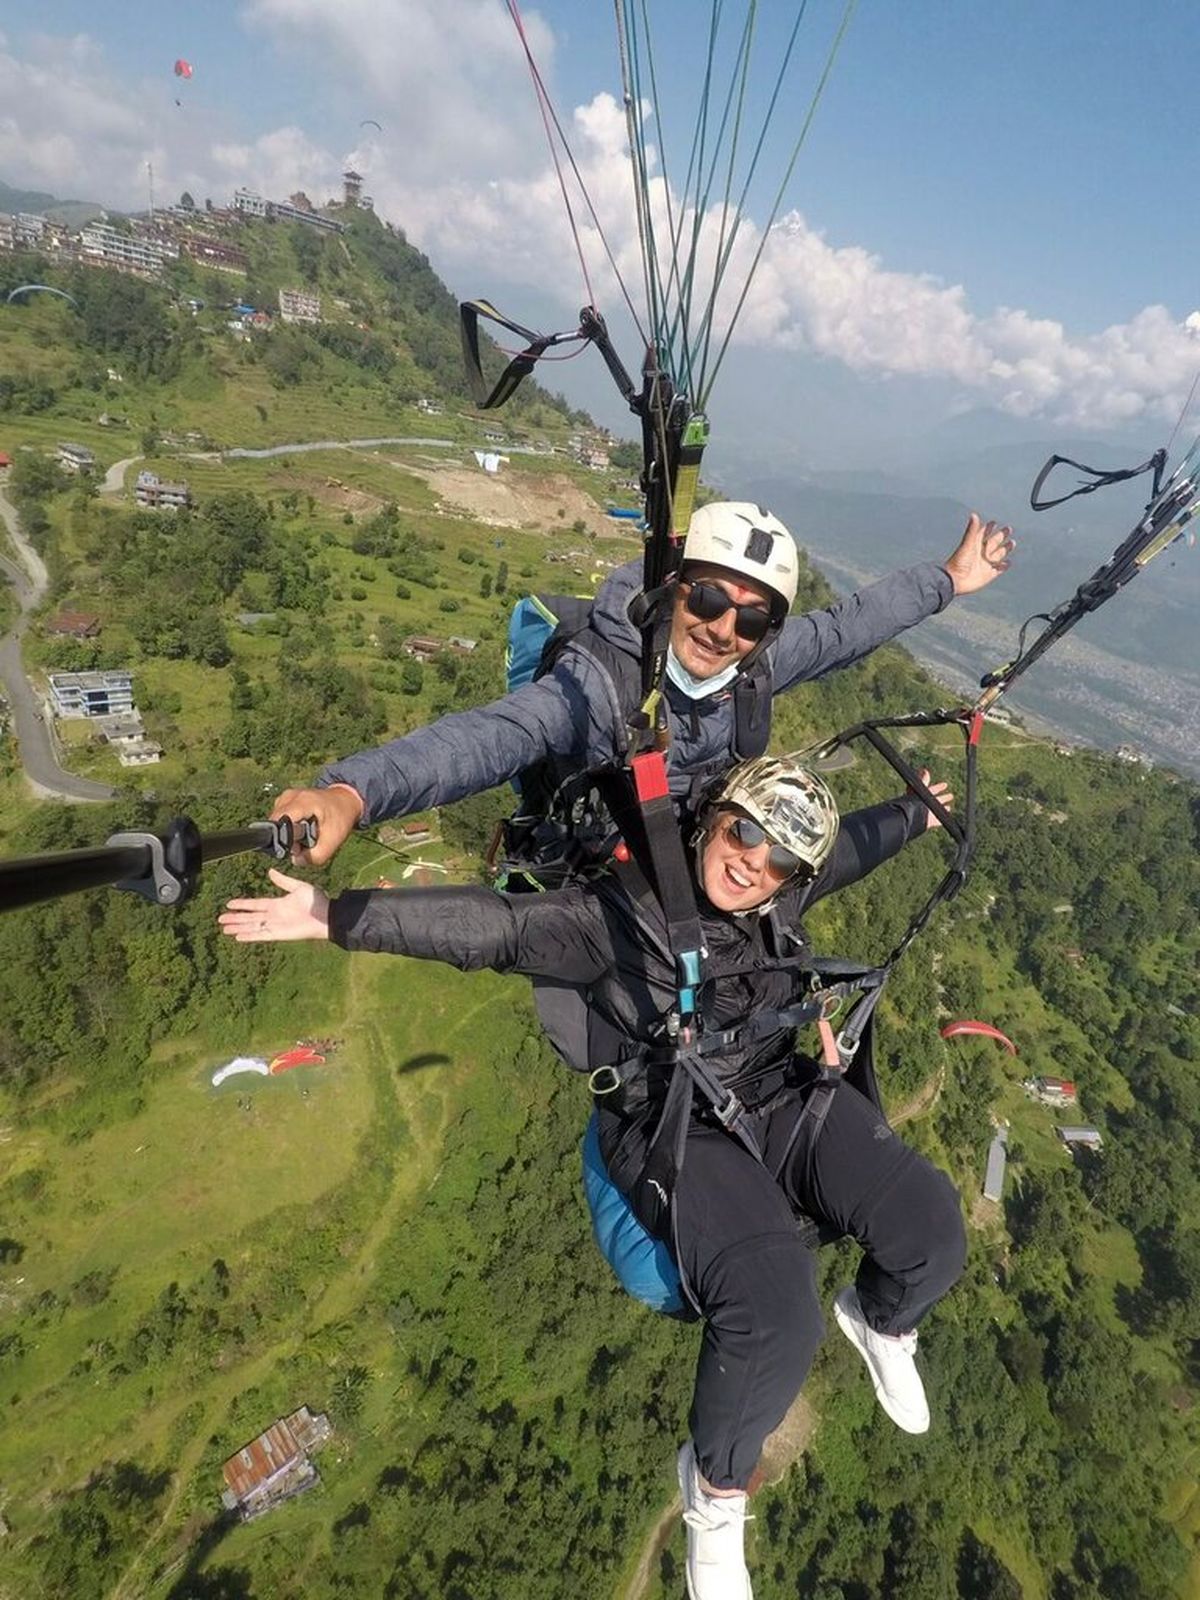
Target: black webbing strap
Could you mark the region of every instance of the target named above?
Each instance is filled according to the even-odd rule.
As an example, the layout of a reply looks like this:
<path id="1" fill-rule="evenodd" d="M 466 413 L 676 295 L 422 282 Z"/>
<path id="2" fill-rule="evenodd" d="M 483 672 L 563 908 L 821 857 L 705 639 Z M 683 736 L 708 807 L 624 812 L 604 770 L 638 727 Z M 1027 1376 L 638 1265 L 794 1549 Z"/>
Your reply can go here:
<path id="1" fill-rule="evenodd" d="M 982 694 L 975 708 L 986 712 L 1013 683 L 1085 616 L 1109 600 L 1145 566 L 1177 540 L 1196 515 L 1200 499 L 1200 489 L 1193 460 L 1198 446 L 1194 445 L 1164 489 L 1159 488 L 1166 453 L 1160 449 L 1148 463 L 1124 473 L 1113 474 L 1076 492 L 1088 492 L 1103 485 L 1154 467 L 1153 493 L 1136 527 L 1101 566 L 1080 584 L 1074 595 L 1048 613 L 1033 614 L 1021 627 L 1015 657 L 981 678 Z M 1038 477 L 1031 500 L 1037 510 L 1061 501 L 1037 502 L 1037 491 L 1054 461 L 1067 459 L 1055 457 Z M 1042 620 L 1046 626 L 1027 648 L 1024 641 L 1031 624 Z"/>
<path id="2" fill-rule="evenodd" d="M 480 299 L 460 303 L 460 330 L 465 366 L 475 404 L 480 410 L 494 409 L 504 404 L 546 351 L 556 344 L 589 337 L 582 329 L 546 335 L 531 330 L 502 315 L 488 301 Z M 481 316 L 516 334 L 527 342 L 527 348 L 512 358 L 494 385 L 490 385 L 482 370 L 478 323 Z"/>
<path id="3" fill-rule="evenodd" d="M 788 1031 L 819 1020 L 827 1013 L 825 998 L 821 995 L 812 997 L 788 1007 L 759 1010 L 743 1021 L 724 1029 L 707 1031 L 701 1034 L 692 1048 L 699 1057 L 707 1057 L 741 1044 L 751 1044 L 774 1033 Z M 775 970 L 759 968 L 754 970 Z M 722 973 L 722 978 L 730 974 Z"/>
<path id="4" fill-rule="evenodd" d="M 1062 504 L 1073 498 L 1092 493 L 1105 486 L 1135 478 L 1149 471 L 1154 471 L 1151 499 L 1156 498 L 1160 491 L 1162 473 L 1166 462 L 1166 450 L 1161 448 L 1140 465 L 1126 469 L 1096 469 L 1069 458 L 1053 454 L 1039 472 L 1031 491 L 1030 503 L 1033 510 L 1042 511 Z M 1039 494 L 1049 476 L 1058 465 L 1069 465 L 1088 475 L 1092 481 L 1084 482 L 1068 493 L 1052 499 L 1040 500 Z"/>

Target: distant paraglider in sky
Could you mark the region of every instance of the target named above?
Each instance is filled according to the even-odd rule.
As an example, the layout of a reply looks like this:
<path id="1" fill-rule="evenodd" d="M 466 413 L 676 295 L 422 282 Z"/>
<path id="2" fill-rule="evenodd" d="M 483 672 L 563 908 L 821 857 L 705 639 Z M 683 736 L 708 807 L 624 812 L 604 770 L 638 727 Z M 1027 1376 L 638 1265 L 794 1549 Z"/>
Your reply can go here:
<path id="1" fill-rule="evenodd" d="M 382 133 L 381 125 L 373 119 L 365 119 L 359 123 L 360 128 L 365 127 L 370 127 Z"/>
<path id="2" fill-rule="evenodd" d="M 190 79 L 193 75 L 193 68 L 190 62 L 182 58 L 178 58 L 174 64 L 174 74 L 177 78 L 184 79 Z"/>
<path id="3" fill-rule="evenodd" d="M 1014 1057 L 1018 1054 L 1017 1047 L 1009 1038 L 993 1025 L 984 1022 L 966 1019 L 949 1022 L 939 1030 L 942 1039 L 951 1039 L 964 1035 L 977 1035 L 990 1038 L 998 1042 Z"/>
<path id="4" fill-rule="evenodd" d="M 15 288 L 8 293 L 5 303 L 12 303 L 19 297 L 23 297 L 35 293 L 42 293 L 59 297 L 67 301 L 78 311 L 78 303 L 72 295 L 60 289 L 45 284 L 26 284 Z"/>

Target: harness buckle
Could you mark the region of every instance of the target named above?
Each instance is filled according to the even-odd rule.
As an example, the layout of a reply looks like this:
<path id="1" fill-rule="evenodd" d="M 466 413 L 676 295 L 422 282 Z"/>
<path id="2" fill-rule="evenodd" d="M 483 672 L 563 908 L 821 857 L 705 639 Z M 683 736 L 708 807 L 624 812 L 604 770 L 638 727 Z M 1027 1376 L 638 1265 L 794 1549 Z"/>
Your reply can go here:
<path id="1" fill-rule="evenodd" d="M 835 1044 L 843 1073 L 853 1061 L 859 1047 L 861 1040 L 859 1035 L 849 1036 L 847 1030 L 843 1029 L 835 1038 Z"/>
<path id="2" fill-rule="evenodd" d="M 745 1109 L 742 1103 L 736 1094 L 731 1089 L 722 1105 L 714 1105 L 712 1109 L 719 1123 L 728 1131 Z"/>
<path id="3" fill-rule="evenodd" d="M 588 1088 L 595 1098 L 614 1092 L 622 1086 L 623 1080 L 616 1066 L 605 1064 L 594 1069 L 588 1076 Z M 609 1074 L 608 1079 L 601 1078 L 603 1074 Z"/>
<path id="4" fill-rule="evenodd" d="M 820 1008 L 819 1013 L 819 1020 L 830 1021 L 836 1016 L 843 1006 L 846 997 L 844 993 L 832 988 L 818 992 L 814 997 Z"/>

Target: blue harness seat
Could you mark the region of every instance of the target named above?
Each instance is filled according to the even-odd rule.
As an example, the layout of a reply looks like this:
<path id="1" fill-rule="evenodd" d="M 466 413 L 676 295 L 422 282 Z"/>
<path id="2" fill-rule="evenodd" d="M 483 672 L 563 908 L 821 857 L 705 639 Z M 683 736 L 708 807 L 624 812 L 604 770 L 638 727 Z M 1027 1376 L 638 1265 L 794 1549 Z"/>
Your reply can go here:
<path id="1" fill-rule="evenodd" d="M 609 1176 L 600 1148 L 597 1116 L 594 1111 L 588 1123 L 582 1146 L 583 1180 L 596 1243 L 626 1292 L 661 1314 L 680 1314 L 685 1308 L 679 1270 L 668 1244 L 652 1236 L 635 1215 L 628 1200 Z"/>

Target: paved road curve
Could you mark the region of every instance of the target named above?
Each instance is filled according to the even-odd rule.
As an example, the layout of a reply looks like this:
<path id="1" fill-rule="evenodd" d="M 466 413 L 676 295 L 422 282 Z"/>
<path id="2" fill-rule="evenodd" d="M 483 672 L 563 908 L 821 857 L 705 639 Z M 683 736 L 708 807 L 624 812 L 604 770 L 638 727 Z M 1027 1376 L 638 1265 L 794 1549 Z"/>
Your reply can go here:
<path id="1" fill-rule="evenodd" d="M 59 766 L 37 699 L 24 672 L 20 644 L 30 612 L 40 603 L 49 580 L 43 561 L 21 533 L 15 508 L 0 489 L 0 513 L 24 570 L 5 558 L 0 558 L 5 577 L 12 581 L 21 613 L 12 631 L 0 639 L 0 682 L 9 703 L 20 754 L 28 780 L 39 796 L 79 801 L 101 801 L 113 798 L 115 791 L 107 785 L 73 775 Z"/>

